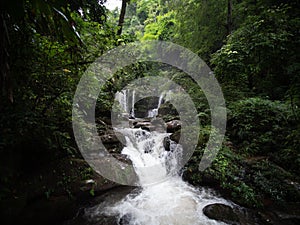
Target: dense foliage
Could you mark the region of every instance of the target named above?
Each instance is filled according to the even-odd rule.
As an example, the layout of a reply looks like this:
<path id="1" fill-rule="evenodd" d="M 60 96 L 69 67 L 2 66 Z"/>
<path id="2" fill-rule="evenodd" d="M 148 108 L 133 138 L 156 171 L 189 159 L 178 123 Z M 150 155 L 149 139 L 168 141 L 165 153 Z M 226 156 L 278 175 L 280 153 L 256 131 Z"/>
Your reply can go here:
<path id="1" fill-rule="evenodd" d="M 300 19 L 299 14 L 299 1 L 254 0 L 200 0 L 179 1 L 153 0 L 126 1 L 127 8 L 121 36 L 118 24 L 118 9 L 110 11 L 102 4 L 106 1 L 68 1 L 24 0 L 22 5 L 17 1 L 3 2 L 1 8 L 1 82 L 0 153 L 0 199 L 6 199 L 15 195 L 15 185 L 30 173 L 39 173 L 39 169 L 60 158 L 81 158 L 80 154 L 73 139 L 71 120 L 72 100 L 76 86 L 86 68 L 98 57 L 114 47 L 134 41 L 158 40 L 171 41 L 188 48 L 197 54 L 211 66 L 224 92 L 228 113 L 228 127 L 224 144 L 211 168 L 203 172 L 197 170 L 210 131 L 214 129 L 210 124 L 210 113 L 205 96 L 198 86 L 181 71 L 160 64 L 141 62 L 123 69 L 117 73 L 109 80 L 100 94 L 96 110 L 97 118 L 103 122 L 110 114 L 114 93 L 138 77 L 157 75 L 166 76 L 186 89 L 195 103 L 201 126 L 198 146 L 193 156 L 185 168 L 184 177 L 193 183 L 218 187 L 243 204 L 250 206 L 262 206 L 266 199 L 281 203 L 300 201 L 299 190 L 300 142 L 299 109 L 300 105 L 299 44 Z M 177 116 L 167 115 L 164 119 L 169 120 Z"/>

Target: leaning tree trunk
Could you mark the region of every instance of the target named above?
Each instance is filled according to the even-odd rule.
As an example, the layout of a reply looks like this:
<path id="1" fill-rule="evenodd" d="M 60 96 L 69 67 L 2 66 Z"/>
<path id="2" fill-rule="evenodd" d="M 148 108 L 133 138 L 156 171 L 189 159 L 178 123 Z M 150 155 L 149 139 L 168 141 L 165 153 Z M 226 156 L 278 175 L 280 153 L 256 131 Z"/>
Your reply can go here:
<path id="1" fill-rule="evenodd" d="M 120 35 L 122 34 L 122 30 L 124 22 L 126 10 L 127 4 L 128 1 L 129 3 L 129 0 L 122 0 L 122 5 L 119 19 L 118 26 L 119 28 L 117 34 Z"/>

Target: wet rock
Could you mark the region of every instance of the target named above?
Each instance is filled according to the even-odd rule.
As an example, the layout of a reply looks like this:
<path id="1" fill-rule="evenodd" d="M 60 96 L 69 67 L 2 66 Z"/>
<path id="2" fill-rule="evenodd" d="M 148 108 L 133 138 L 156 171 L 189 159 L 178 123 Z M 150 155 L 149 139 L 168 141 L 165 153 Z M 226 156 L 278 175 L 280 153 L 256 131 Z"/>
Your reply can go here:
<path id="1" fill-rule="evenodd" d="M 234 207 L 218 203 L 216 204 L 207 205 L 203 210 L 203 213 L 208 217 L 215 220 L 224 222 L 228 224 L 235 225 L 271 225 L 292 224 L 287 220 L 280 220 L 273 212 L 263 211 L 265 212 L 260 212 L 256 210 L 242 207 L 238 206 L 232 206 Z"/>
<path id="2" fill-rule="evenodd" d="M 160 115 L 167 118 L 173 118 L 178 117 L 179 114 L 178 113 L 175 107 L 169 102 L 164 102 L 166 103 L 161 104 L 160 108 L 158 110 L 158 115 Z"/>
<path id="3" fill-rule="evenodd" d="M 275 212 L 276 215 L 282 220 L 297 221 L 299 222 L 299 223 L 296 224 L 300 224 L 300 219 L 300 214 L 299 214 L 298 215 L 292 212 L 286 213 L 288 212 Z M 299 211 L 298 209 L 298 214 L 299 212 Z"/>
<path id="4" fill-rule="evenodd" d="M 166 125 L 163 119 L 158 117 L 155 118 L 151 120 L 151 124 L 153 125 L 155 131 L 161 132 L 162 133 L 166 132 Z"/>
<path id="5" fill-rule="evenodd" d="M 121 225 L 129 225 L 132 218 L 133 217 L 129 214 L 124 215 L 120 220 L 119 223 Z"/>
<path id="6" fill-rule="evenodd" d="M 235 223 L 236 225 L 240 224 L 240 221 L 238 216 L 232 207 L 222 204 L 217 203 L 219 204 L 211 204 L 204 207 L 203 212 L 205 215 L 211 219 L 212 219 L 224 222 L 230 224 L 234 225 Z"/>
<path id="7" fill-rule="evenodd" d="M 152 122 L 146 121 L 140 121 L 138 122 L 137 122 L 133 124 L 134 126 L 134 128 L 139 128 L 150 131 L 153 127 L 151 123 Z"/>
<path id="8" fill-rule="evenodd" d="M 163 141 L 163 145 L 166 151 L 170 151 L 170 146 L 171 142 L 170 137 L 165 137 Z"/>
<path id="9" fill-rule="evenodd" d="M 180 120 L 173 120 L 166 123 L 167 128 L 167 132 L 173 133 L 181 129 L 181 126 L 182 124 Z"/>
<path id="10" fill-rule="evenodd" d="M 175 150 L 178 143 L 174 142 L 176 141 L 171 140 L 171 138 L 169 137 L 165 137 L 163 141 L 163 145 L 165 149 L 165 151 L 173 151 Z"/>
<path id="11" fill-rule="evenodd" d="M 102 140 L 103 144 L 109 144 L 123 142 L 121 143 L 125 142 L 125 137 L 119 132 L 110 131 L 106 133 L 101 136 L 101 142 Z"/>
<path id="12" fill-rule="evenodd" d="M 150 96 L 152 97 L 148 97 L 141 99 L 135 103 L 135 116 L 139 118 L 144 118 L 148 116 L 148 110 L 156 108 L 158 104 L 159 98 L 154 96 Z"/>
<path id="13" fill-rule="evenodd" d="M 132 165 L 132 161 L 129 159 L 127 155 L 123 154 L 117 154 L 113 153 L 112 156 L 118 160 L 127 164 Z"/>
<path id="14" fill-rule="evenodd" d="M 123 134 L 119 132 L 116 132 L 112 130 L 108 130 L 110 131 L 107 131 L 103 134 L 100 137 L 103 144 L 110 153 L 120 153 L 126 143 L 126 140 Z"/>
<path id="15" fill-rule="evenodd" d="M 178 143 L 179 143 L 179 142 L 181 135 L 180 130 L 179 130 L 174 133 L 170 135 L 170 139 L 175 142 Z"/>

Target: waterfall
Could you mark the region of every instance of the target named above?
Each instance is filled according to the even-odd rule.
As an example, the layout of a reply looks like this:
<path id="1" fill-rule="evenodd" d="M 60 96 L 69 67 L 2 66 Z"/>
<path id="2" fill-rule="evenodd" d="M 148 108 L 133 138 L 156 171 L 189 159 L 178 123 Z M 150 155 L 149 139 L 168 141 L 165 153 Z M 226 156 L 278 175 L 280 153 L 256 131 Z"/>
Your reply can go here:
<path id="1" fill-rule="evenodd" d="M 163 99 L 164 95 L 164 93 L 162 93 L 159 98 L 159 100 L 158 104 L 157 109 L 159 109 Z"/>
<path id="2" fill-rule="evenodd" d="M 129 114 L 131 118 L 135 118 L 134 106 L 135 100 L 135 90 L 132 91 L 131 96 L 129 90 L 123 90 L 119 92 L 118 91 L 115 95 L 115 98 L 119 103 L 123 112 Z M 129 108 L 128 106 L 131 102 L 131 107 Z M 131 97 L 131 100 L 128 99 Z"/>
<path id="3" fill-rule="evenodd" d="M 161 105 L 163 99 L 165 95 L 164 91 L 160 96 L 159 98 L 157 107 L 153 109 L 150 109 L 148 112 L 148 118 L 152 118 L 157 116 L 158 115 L 158 111 Z"/>
<path id="4" fill-rule="evenodd" d="M 128 113 L 128 101 L 127 94 L 128 90 L 123 90 L 121 91 L 116 93 L 115 96 L 116 99 L 119 103 L 121 107 L 122 111 Z"/>
<path id="5" fill-rule="evenodd" d="M 139 183 L 142 188 L 141 192 L 134 192 L 128 195 L 122 200 L 112 205 L 101 204 L 95 207 L 90 208 L 85 211 L 87 215 L 94 219 L 103 216 L 112 216 L 117 218 L 119 224 L 138 225 L 201 225 L 226 224 L 208 218 L 203 214 L 202 210 L 207 204 L 217 203 L 230 204 L 225 200 L 216 196 L 210 191 L 206 189 L 197 189 L 183 181 L 179 173 L 179 169 L 177 165 L 182 155 L 183 150 L 181 146 L 170 140 L 170 146 L 167 151 L 164 147 L 164 140 L 171 134 L 154 131 L 150 132 L 143 129 L 123 128 L 117 130 L 123 133 L 126 139 L 126 146 L 122 149 L 122 154 L 126 154 L 131 160 L 134 168 L 139 179 Z"/>
<path id="6" fill-rule="evenodd" d="M 135 118 L 134 103 L 135 105 L 135 90 L 133 90 L 132 95 L 131 106 L 131 110 L 130 114 L 131 118 Z"/>
<path id="7" fill-rule="evenodd" d="M 177 165 L 180 158 L 182 154 L 182 150 L 181 146 L 170 140 L 170 150 L 166 151 L 164 147 L 164 139 L 171 134 L 156 132 L 157 131 L 150 132 L 145 130 L 139 129 L 133 129 L 127 128 L 119 130 L 122 134 L 123 133 L 126 139 L 126 147 L 123 148 L 122 153 L 128 156 L 132 160 L 134 168 L 139 178 L 140 185 L 145 186 L 153 184 L 167 179 L 171 176 L 174 176 L 178 170 Z"/>
<path id="8" fill-rule="evenodd" d="M 134 89 L 130 94 L 130 90 L 126 89 L 116 93 L 115 95 L 115 99 L 118 101 L 123 112 L 130 116 L 130 118 L 135 118 L 135 106 L 134 108 L 136 96 L 136 92 Z M 164 99 L 165 98 L 169 98 L 169 94 L 171 93 L 167 92 L 167 93 L 164 92 L 160 94 L 156 108 L 150 109 L 148 111 L 147 117 L 150 118 L 156 117 L 158 115 L 158 111 Z"/>
<path id="9" fill-rule="evenodd" d="M 196 188 L 183 181 L 180 175 L 179 161 L 182 159 L 184 150 L 181 145 L 171 140 L 170 135 L 161 129 L 155 129 L 155 125 L 149 122 L 150 131 L 139 128 L 113 128 L 124 135 L 126 144 L 121 153 L 127 156 L 131 161 L 139 182 L 140 190 L 132 192 L 121 200 L 111 203 L 105 201 L 93 207 L 85 209 L 85 215 L 95 224 L 108 224 L 106 223 L 97 223 L 107 217 L 117 220 L 118 224 L 129 225 L 202 225 L 225 224 L 208 218 L 203 214 L 203 208 L 207 205 L 215 203 L 232 204 L 224 199 L 216 196 L 211 190 Z M 121 107 L 131 118 L 135 117 L 134 106 L 136 95 L 135 91 L 125 90 L 116 94 L 115 99 L 120 102 Z M 156 108 L 148 111 L 148 117 L 156 117 L 164 98 L 168 99 L 172 93 L 169 92 L 160 94 Z M 136 119 L 136 122 L 143 121 L 140 119 Z"/>

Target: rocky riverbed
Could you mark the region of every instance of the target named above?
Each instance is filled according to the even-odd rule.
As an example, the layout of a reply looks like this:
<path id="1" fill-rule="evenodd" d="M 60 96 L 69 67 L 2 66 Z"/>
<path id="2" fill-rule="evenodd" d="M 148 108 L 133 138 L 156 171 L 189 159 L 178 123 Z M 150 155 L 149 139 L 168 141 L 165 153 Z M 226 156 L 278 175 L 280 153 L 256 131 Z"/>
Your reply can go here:
<path id="1" fill-rule="evenodd" d="M 82 207 L 86 207 L 104 202 L 111 202 L 119 200 L 134 189 L 127 187 L 121 187 L 117 184 L 107 180 L 92 170 L 83 159 L 75 158 L 65 158 L 50 163 L 43 168 L 39 168 L 37 173 L 32 172 L 25 177 L 20 177 L 17 182 L 16 189 L 13 195 L 1 202 L 2 224 L 68 224 L 87 224 L 87 219 L 81 215 Z M 203 210 L 204 215 L 214 220 L 231 224 L 272 224 L 276 225 L 287 224 L 300 224 L 300 219 L 299 203 L 277 206 L 279 205 L 267 205 L 261 209 L 251 209 L 239 206 L 234 204 L 230 206 L 218 203 L 207 205 Z M 131 119 L 130 123 L 133 128 L 142 129 L 149 131 L 156 129 L 164 129 L 172 134 L 164 140 L 164 145 L 167 150 L 171 141 L 179 142 L 181 125 L 179 120 L 173 120 L 165 122 L 159 118 L 154 119 Z M 112 128 L 109 124 L 105 124 L 105 128 L 100 129 L 99 133 L 102 141 L 110 153 L 117 159 L 130 164 L 131 162 L 126 155 L 120 153 L 125 144 L 122 134 L 114 132 Z M 116 224 L 116 220 L 112 217 L 103 217 L 103 221 L 96 224 Z M 218 181 L 211 177 L 210 187 L 213 188 Z M 126 224 L 126 218 L 124 218 L 120 224 Z M 222 195 L 222 191 L 217 187 L 221 193 Z"/>

